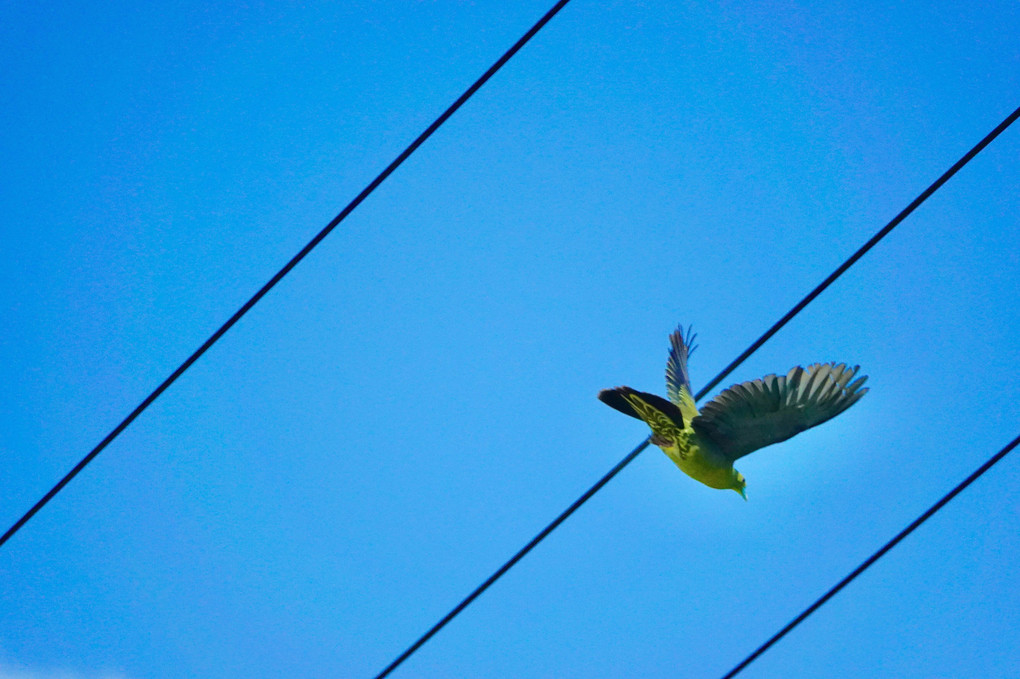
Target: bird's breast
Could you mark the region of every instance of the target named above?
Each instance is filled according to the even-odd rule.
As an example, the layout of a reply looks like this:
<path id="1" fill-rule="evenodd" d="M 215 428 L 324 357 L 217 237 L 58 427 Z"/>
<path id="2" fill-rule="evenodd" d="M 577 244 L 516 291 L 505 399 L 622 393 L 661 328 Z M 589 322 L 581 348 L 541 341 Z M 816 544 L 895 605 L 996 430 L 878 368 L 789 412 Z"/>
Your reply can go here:
<path id="1" fill-rule="evenodd" d="M 670 446 L 659 446 L 681 470 L 692 478 L 713 488 L 720 489 L 730 488 L 732 465 L 715 458 L 698 440 L 693 430 L 685 430 L 683 435 Z"/>

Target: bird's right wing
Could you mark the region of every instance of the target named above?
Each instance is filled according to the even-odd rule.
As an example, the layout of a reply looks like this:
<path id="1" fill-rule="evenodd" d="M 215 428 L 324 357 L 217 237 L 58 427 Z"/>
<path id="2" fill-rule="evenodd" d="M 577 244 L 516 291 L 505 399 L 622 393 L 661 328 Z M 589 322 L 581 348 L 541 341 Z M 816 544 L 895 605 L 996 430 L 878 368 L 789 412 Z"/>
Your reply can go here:
<path id="1" fill-rule="evenodd" d="M 682 326 L 678 326 L 677 330 L 670 335 L 670 348 L 666 371 L 666 381 L 667 395 L 671 401 L 679 407 L 685 420 L 689 422 L 699 414 L 693 397 L 688 370 L 688 358 L 695 348 L 693 343 L 696 336 L 689 325 L 685 338 Z"/>
<path id="2" fill-rule="evenodd" d="M 786 440 L 800 432 L 829 420 L 856 403 L 869 389 L 861 388 L 868 377 L 864 376 L 852 381 L 860 366 L 849 367 L 844 364 L 826 363 L 794 368 L 785 376 L 770 375 L 762 379 L 735 385 L 725 390 L 702 408 L 701 414 L 690 423 L 697 434 L 710 440 L 722 454 L 732 461 L 766 446 Z"/>

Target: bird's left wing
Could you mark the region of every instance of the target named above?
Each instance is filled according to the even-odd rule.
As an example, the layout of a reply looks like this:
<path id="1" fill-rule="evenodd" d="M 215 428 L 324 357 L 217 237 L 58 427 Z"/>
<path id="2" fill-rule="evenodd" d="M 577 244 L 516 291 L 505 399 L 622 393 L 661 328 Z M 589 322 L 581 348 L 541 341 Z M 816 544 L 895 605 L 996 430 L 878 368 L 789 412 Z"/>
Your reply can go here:
<path id="1" fill-rule="evenodd" d="M 868 377 L 864 376 L 852 381 L 860 366 L 849 367 L 844 364 L 826 363 L 794 368 L 785 376 L 770 375 L 762 379 L 735 385 L 725 390 L 702 408 L 699 416 L 693 419 L 691 425 L 699 436 L 709 439 L 723 455 L 732 461 L 766 446 L 786 440 L 798 433 L 831 419 L 858 401 L 869 389 L 861 388 Z"/>
<path id="2" fill-rule="evenodd" d="M 699 414 L 693 397 L 688 370 L 688 361 L 690 355 L 696 347 L 693 343 L 696 336 L 689 325 L 685 338 L 683 326 L 679 326 L 670 336 L 670 345 L 669 356 L 666 369 L 666 384 L 668 399 L 680 408 L 685 420 L 689 422 Z"/>

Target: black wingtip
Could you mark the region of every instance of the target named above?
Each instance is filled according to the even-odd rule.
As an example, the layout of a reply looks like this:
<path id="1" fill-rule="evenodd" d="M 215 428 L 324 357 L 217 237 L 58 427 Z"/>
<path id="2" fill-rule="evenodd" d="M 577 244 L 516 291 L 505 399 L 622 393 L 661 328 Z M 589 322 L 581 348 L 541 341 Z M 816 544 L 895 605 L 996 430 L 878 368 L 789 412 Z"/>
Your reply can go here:
<path id="1" fill-rule="evenodd" d="M 622 386 L 617 388 L 601 390 L 598 395 L 598 399 L 607 405 L 621 412 L 637 419 L 641 419 L 624 396 L 625 393 L 632 393 L 635 391 L 629 387 Z"/>

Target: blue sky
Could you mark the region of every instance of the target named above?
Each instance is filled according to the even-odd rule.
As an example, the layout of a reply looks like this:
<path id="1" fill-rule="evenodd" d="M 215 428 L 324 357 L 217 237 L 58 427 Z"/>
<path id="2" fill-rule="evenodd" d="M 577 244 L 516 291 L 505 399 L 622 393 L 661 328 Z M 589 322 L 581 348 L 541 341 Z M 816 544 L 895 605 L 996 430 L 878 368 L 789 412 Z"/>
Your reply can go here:
<path id="1" fill-rule="evenodd" d="M 624 384 L 661 393 L 668 332 L 681 321 L 700 333 L 690 371 L 698 389 L 1020 103 L 1020 10 L 1015 3 L 573 2 L 457 115 L 0 552 L 0 678 L 372 676 L 644 438 L 646 429 L 595 400 L 598 389 Z M 549 7 L 547 1 L 479 2 L 5 4 L 0 12 L 2 199 L 0 521 L 9 526 L 229 316 Z M 750 501 L 694 483 L 651 448 L 398 671 L 394 677 L 718 677 L 1018 433 L 1017 347 L 1020 279 L 1020 130 L 1012 128 L 726 381 L 727 385 L 818 360 L 861 363 L 872 391 L 842 417 L 741 461 Z M 1020 614 L 1020 461 L 1010 456 L 753 666 L 743 676 L 1016 677 Z"/>

